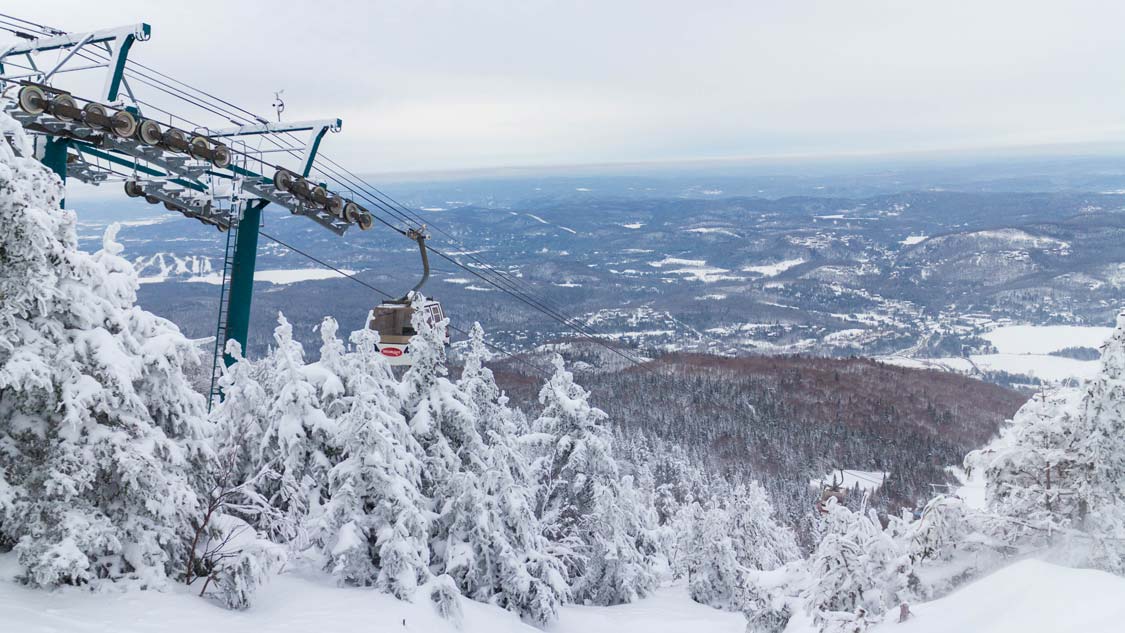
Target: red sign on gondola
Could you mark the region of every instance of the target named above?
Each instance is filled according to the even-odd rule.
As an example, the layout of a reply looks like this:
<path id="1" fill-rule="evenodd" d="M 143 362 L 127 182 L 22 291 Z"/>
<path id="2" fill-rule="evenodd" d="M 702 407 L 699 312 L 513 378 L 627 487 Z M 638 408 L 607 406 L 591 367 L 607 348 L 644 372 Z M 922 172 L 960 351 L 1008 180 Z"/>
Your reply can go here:
<path id="1" fill-rule="evenodd" d="M 388 347 L 381 350 L 382 354 L 389 357 L 399 357 L 404 353 L 401 349 L 390 347 Z"/>

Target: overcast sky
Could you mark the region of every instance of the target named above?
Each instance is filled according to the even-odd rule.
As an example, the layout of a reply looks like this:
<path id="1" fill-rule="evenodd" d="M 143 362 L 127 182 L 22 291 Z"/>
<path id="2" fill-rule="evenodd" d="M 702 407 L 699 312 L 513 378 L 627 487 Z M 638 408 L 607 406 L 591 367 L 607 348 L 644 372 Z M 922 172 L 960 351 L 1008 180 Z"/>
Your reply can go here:
<path id="1" fill-rule="evenodd" d="M 260 113 L 270 113 L 274 90 L 284 89 L 288 118 L 342 117 L 345 130 L 327 140 L 326 150 L 359 170 L 370 172 L 806 154 L 869 153 L 1125 140 L 1125 36 L 1125 3 L 1081 1 L 794 0 L 593 2 L 270 1 L 152 2 L 5 0 L 2 11 L 75 32 L 147 20 L 154 37 L 134 47 L 133 58 Z"/>

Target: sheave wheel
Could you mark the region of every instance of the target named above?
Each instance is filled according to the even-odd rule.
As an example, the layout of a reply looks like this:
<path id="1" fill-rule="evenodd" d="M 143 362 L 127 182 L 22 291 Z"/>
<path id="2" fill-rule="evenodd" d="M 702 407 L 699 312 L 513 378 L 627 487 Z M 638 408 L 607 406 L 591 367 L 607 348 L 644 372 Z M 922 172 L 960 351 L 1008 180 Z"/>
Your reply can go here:
<path id="1" fill-rule="evenodd" d="M 290 192 L 291 186 L 294 181 L 294 175 L 287 170 L 279 169 L 275 174 L 273 181 L 276 189 L 286 193 Z"/>
<path id="2" fill-rule="evenodd" d="M 88 103 L 83 109 L 83 119 L 91 127 L 98 129 L 105 129 L 102 122 L 108 118 L 108 110 L 100 104 L 96 103 Z"/>
<path id="3" fill-rule="evenodd" d="M 154 146 L 159 144 L 163 136 L 161 127 L 157 122 L 146 119 L 139 124 L 137 131 L 138 140 L 147 145 Z"/>
<path id="4" fill-rule="evenodd" d="M 343 218 L 349 222 L 356 222 L 360 216 L 362 212 L 359 206 L 353 202 L 348 202 L 345 206 L 343 212 Z"/>
<path id="5" fill-rule="evenodd" d="M 111 127 L 114 134 L 123 139 L 132 137 L 136 132 L 138 125 L 137 121 L 133 114 L 124 110 L 119 110 L 112 116 Z"/>
<path id="6" fill-rule="evenodd" d="M 200 160 L 204 160 L 208 150 L 210 149 L 210 145 L 209 140 L 205 137 L 199 135 L 192 137 L 189 146 L 189 152 L 192 157 Z"/>
<path id="7" fill-rule="evenodd" d="M 36 115 L 43 113 L 46 109 L 47 103 L 46 97 L 42 89 L 36 86 L 29 85 L 20 89 L 18 96 L 18 103 L 20 108 L 26 113 Z"/>
<path id="8" fill-rule="evenodd" d="M 231 153 L 229 148 L 225 145 L 217 144 L 212 149 L 212 163 L 219 168 L 225 168 L 230 166 L 231 160 Z"/>
<path id="9" fill-rule="evenodd" d="M 64 94 L 56 97 L 52 100 L 51 114 L 57 118 L 64 121 L 72 121 L 76 120 L 77 116 L 74 111 L 77 110 L 77 104 L 72 96 Z"/>

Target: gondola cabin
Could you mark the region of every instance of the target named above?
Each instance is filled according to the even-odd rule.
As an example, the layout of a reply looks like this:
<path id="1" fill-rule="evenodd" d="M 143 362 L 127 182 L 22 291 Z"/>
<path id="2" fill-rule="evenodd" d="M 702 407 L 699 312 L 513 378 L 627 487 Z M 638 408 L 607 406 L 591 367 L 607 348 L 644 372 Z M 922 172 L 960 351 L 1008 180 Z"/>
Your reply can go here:
<path id="1" fill-rule="evenodd" d="M 816 509 L 823 514 L 828 513 L 827 506 L 829 499 L 835 499 L 837 503 L 843 505 L 846 501 L 847 491 L 842 487 L 843 477 L 838 482 L 834 474 L 831 485 L 823 485 L 820 497 L 816 504 Z"/>
<path id="2" fill-rule="evenodd" d="M 382 303 L 374 309 L 368 327 L 378 332 L 380 336 L 378 347 L 380 353 L 393 365 L 412 365 L 410 354 L 410 341 L 416 333 L 411 324 L 415 309 L 408 303 L 395 303 Z M 438 301 L 426 300 L 422 307 L 427 324 L 435 325 L 445 318 L 441 305 Z M 447 331 L 445 341 L 448 346 L 449 340 Z"/>

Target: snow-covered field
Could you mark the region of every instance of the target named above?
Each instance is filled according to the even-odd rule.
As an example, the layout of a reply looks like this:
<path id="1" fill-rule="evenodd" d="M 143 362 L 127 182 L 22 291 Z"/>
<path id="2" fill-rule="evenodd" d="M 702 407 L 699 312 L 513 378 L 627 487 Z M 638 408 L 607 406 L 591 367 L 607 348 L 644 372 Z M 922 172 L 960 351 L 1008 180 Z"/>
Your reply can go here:
<path id="1" fill-rule="evenodd" d="M 968 357 L 914 358 L 903 356 L 892 356 L 880 358 L 884 362 L 907 367 L 937 369 L 968 374 L 980 372 L 1003 372 L 1032 377 L 1049 383 L 1088 380 L 1097 372 L 1099 364 L 1097 360 L 1081 360 L 1050 354 L 1061 350 L 1073 347 L 1099 348 L 1112 332 L 1112 328 L 1088 326 L 1059 326 L 1003 325 L 981 335 L 995 346 L 999 353 L 972 355 Z"/>
<path id="2" fill-rule="evenodd" d="M 1099 348 L 1112 333 L 1112 327 L 1102 327 L 1062 325 L 1055 326 L 1010 325 L 999 327 L 981 336 L 989 341 L 1003 354 L 1047 354 L 1071 347 L 1084 347 Z"/>
<path id="3" fill-rule="evenodd" d="M 657 268 L 673 265 L 680 267 L 673 269 L 666 269 L 666 273 L 684 275 L 691 279 L 705 283 L 711 283 L 724 280 L 738 280 L 739 277 L 726 275 L 729 270 L 707 265 L 705 260 L 684 259 L 667 256 L 660 261 L 648 262 L 648 265 Z"/>
<path id="4" fill-rule="evenodd" d="M 990 354 L 988 355 L 973 355 L 968 358 L 955 357 L 941 358 L 912 358 L 899 356 L 883 357 L 878 360 L 899 366 L 926 369 L 935 369 L 973 375 L 978 371 L 999 371 L 1032 377 L 1050 383 L 1085 380 L 1097 373 L 1098 361 L 1086 361 L 1056 356 L 1031 354 Z"/>
<path id="5" fill-rule="evenodd" d="M 332 270 L 321 268 L 305 268 L 299 269 L 256 270 L 254 276 L 255 281 L 283 285 L 305 281 L 338 278 L 340 274 Z M 185 281 L 191 282 L 204 283 L 217 285 L 222 283 L 222 273 L 212 273 L 207 275 L 192 277 Z M 343 272 L 350 275 L 356 271 L 344 270 Z"/>
<path id="6" fill-rule="evenodd" d="M 773 277 L 793 267 L 803 264 L 807 260 L 801 259 L 789 259 L 770 264 L 744 266 L 741 270 L 745 272 L 757 273 L 765 277 Z"/>

